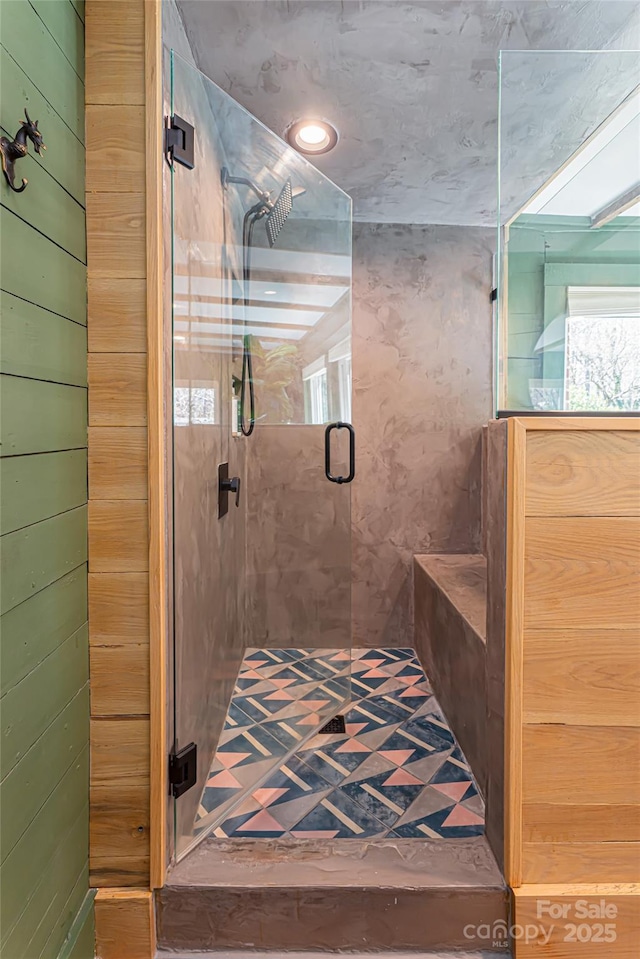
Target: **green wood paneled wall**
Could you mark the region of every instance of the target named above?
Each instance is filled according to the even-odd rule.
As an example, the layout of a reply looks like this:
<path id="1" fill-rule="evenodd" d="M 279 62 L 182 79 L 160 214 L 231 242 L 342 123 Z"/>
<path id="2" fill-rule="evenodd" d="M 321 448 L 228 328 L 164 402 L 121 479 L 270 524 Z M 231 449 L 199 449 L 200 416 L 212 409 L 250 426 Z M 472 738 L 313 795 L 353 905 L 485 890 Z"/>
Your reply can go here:
<path id="1" fill-rule="evenodd" d="M 0 775 L 0 955 L 5 959 L 85 959 L 93 957 L 93 915 L 88 883 L 88 808 L 89 720 L 87 584 L 87 385 L 84 99 L 84 5 L 78 0 L 0 0 L 0 125 L 2 134 L 14 137 L 25 107 L 40 124 L 47 150 L 40 158 L 32 152 L 17 165 L 18 176 L 30 181 L 23 194 L 12 193 L 3 180 L 0 184 L 0 335 L 0 495 L 0 722 L 1 730 Z"/>

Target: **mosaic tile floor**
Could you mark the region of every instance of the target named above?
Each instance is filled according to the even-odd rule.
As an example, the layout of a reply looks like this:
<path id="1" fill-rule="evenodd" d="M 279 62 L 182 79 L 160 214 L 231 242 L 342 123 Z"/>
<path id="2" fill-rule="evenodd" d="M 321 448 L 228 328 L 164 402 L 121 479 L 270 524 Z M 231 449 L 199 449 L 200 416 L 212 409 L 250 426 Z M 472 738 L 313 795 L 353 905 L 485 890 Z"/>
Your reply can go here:
<path id="1" fill-rule="evenodd" d="M 198 831 L 218 820 L 213 835 L 219 838 L 456 838 L 476 836 L 484 832 L 484 809 L 468 765 L 455 740 L 413 649 L 354 649 L 350 650 L 252 649 L 246 652 L 199 810 Z M 351 703 L 345 710 L 346 733 L 305 738 L 323 715 L 331 716 L 331 705 L 343 702 L 351 681 Z M 299 742 L 294 754 L 269 774 L 277 757 L 284 756 Z M 236 806 L 235 801 L 253 784 L 258 785 Z"/>

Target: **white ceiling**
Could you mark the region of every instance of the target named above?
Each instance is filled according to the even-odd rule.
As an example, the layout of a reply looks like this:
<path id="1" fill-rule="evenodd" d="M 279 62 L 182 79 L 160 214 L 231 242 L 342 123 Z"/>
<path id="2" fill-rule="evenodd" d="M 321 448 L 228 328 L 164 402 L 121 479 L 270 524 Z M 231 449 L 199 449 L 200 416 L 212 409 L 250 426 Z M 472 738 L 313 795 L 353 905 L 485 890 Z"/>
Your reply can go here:
<path id="1" fill-rule="evenodd" d="M 404 0 L 177 0 L 198 67 L 276 133 L 281 134 L 293 119 L 310 114 L 335 123 L 342 137 L 335 151 L 314 161 L 320 169 L 353 197 L 356 220 L 392 222 L 494 225 L 497 166 L 497 57 L 500 50 L 640 48 L 640 5 L 633 0 Z M 541 74 L 538 66 L 521 69 L 518 82 L 529 92 L 510 101 L 509 134 L 521 140 L 511 144 L 510 175 L 503 178 L 504 205 L 518 209 L 635 85 L 611 56 L 606 63 L 590 64 L 576 90 L 576 71 L 556 56 L 556 69 Z"/>

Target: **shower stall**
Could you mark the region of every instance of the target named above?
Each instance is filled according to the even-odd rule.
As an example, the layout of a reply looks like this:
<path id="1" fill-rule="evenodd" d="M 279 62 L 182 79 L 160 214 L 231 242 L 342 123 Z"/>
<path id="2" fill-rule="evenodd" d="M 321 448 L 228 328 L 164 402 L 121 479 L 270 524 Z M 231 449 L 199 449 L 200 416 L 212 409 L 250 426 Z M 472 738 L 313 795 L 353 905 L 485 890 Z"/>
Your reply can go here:
<path id="1" fill-rule="evenodd" d="M 351 202 L 348 196 L 196 69 L 168 50 L 166 70 L 171 119 L 168 127 L 171 236 L 170 268 L 172 354 L 171 486 L 173 579 L 174 849 L 177 859 L 211 832 L 296 749 L 342 711 L 351 694 L 350 484 L 355 468 L 355 444 L 351 421 Z"/>

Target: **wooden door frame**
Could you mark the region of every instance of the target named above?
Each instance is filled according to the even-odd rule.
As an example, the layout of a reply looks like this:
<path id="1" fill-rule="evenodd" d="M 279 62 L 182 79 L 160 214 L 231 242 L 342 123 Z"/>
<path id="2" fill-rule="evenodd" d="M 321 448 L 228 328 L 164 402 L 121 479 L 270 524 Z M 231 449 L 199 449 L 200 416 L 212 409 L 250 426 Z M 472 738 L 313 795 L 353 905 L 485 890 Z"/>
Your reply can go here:
<path id="1" fill-rule="evenodd" d="M 163 303 L 163 191 L 162 0 L 86 0 L 86 63 L 89 446 L 89 626 L 91 651 L 91 884 L 103 890 L 118 888 L 134 897 L 163 886 L 168 864 L 168 821 L 169 809 L 167 743 L 168 585 L 166 438 L 167 379 Z"/>

